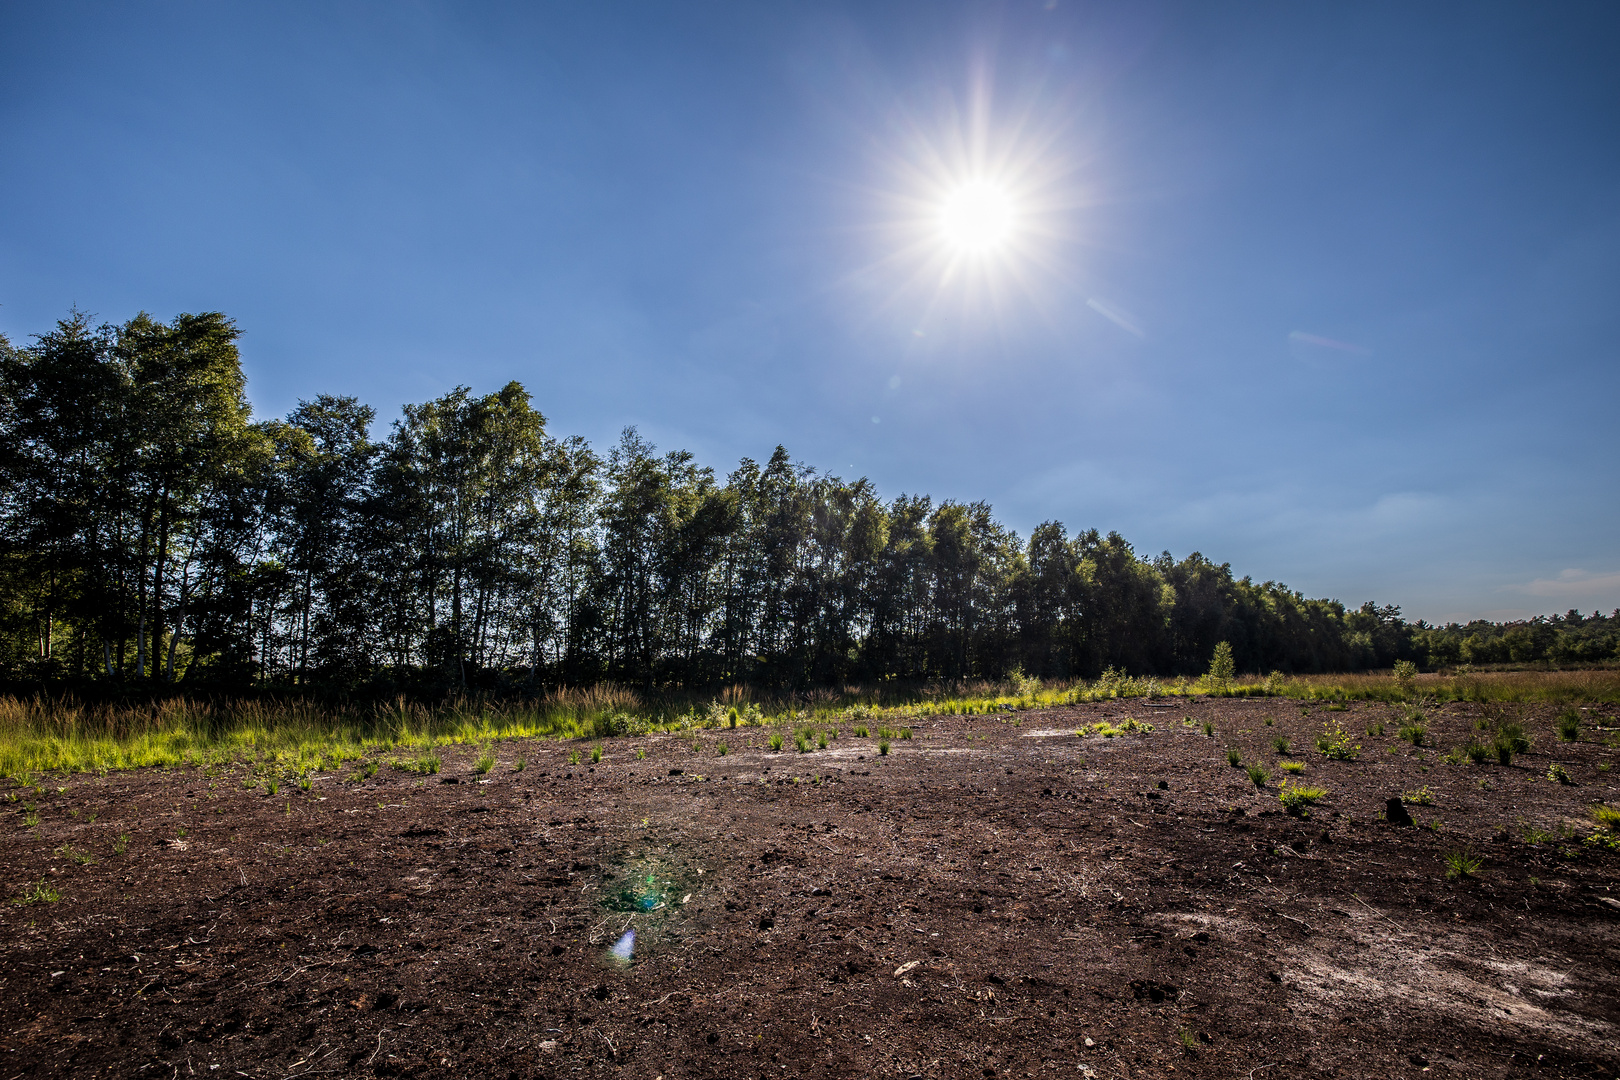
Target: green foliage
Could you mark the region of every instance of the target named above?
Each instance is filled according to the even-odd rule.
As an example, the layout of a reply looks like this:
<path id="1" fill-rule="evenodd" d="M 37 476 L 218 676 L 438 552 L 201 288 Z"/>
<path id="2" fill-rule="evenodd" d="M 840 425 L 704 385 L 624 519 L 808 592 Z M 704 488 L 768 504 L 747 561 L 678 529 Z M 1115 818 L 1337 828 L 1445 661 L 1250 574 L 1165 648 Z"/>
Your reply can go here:
<path id="1" fill-rule="evenodd" d="M 1393 666 L 1393 677 L 1403 694 L 1410 694 L 1413 690 L 1418 672 L 1418 666 L 1410 660 L 1397 660 Z"/>
<path id="2" fill-rule="evenodd" d="M 1561 710 L 1556 719 L 1556 727 L 1558 736 L 1561 741 L 1572 742 L 1578 741 L 1580 736 L 1580 714 L 1578 709 L 1571 707 Z"/>
<path id="3" fill-rule="evenodd" d="M 1505 721 L 1498 724 L 1491 744 L 1501 765 L 1510 765 L 1515 755 L 1527 753 L 1531 749 L 1532 741 L 1521 721 Z"/>
<path id="4" fill-rule="evenodd" d="M 1227 749 L 1226 755 L 1226 759 L 1230 767 L 1241 767 L 1242 764 L 1241 753 L 1236 747 Z"/>
<path id="5" fill-rule="evenodd" d="M 1589 811 L 1595 823 L 1601 828 L 1614 832 L 1620 832 L 1620 808 L 1610 806 L 1602 804 L 1594 804 Z"/>
<path id="6" fill-rule="evenodd" d="M 1555 762 L 1550 764 L 1546 774 L 1548 780 L 1556 782 L 1562 785 L 1573 785 L 1574 781 L 1563 765 Z"/>
<path id="7" fill-rule="evenodd" d="M 1272 747 L 1275 753 L 1279 755 L 1284 755 L 1289 753 L 1290 745 L 1289 740 L 1285 737 L 1279 736 L 1272 740 Z"/>
<path id="8" fill-rule="evenodd" d="M 1293 775 L 1297 775 L 1301 774 L 1305 771 L 1306 767 L 1304 763 L 1295 761 L 1282 761 L 1278 763 L 1278 767 L 1282 772 Z"/>
<path id="9" fill-rule="evenodd" d="M 1278 784 L 1279 799 L 1287 812 L 1300 817 L 1309 817 L 1311 807 L 1325 798 L 1328 793 L 1325 788 L 1306 785 L 1286 778 Z"/>
<path id="10" fill-rule="evenodd" d="M 1447 852 L 1444 858 L 1446 869 L 1446 879 L 1451 880 L 1474 876 L 1482 868 L 1482 859 L 1470 849 L 1457 849 Z"/>
<path id="11" fill-rule="evenodd" d="M 603 759 L 604 754 L 602 745 L 598 744 L 591 749 L 591 760 L 593 764 L 599 764 Z"/>
<path id="12" fill-rule="evenodd" d="M 1220 641 L 1214 648 L 1207 674 L 1207 679 L 1213 687 L 1222 690 L 1227 689 L 1235 677 L 1235 663 L 1232 648 L 1228 641 Z"/>
<path id="13" fill-rule="evenodd" d="M 1317 740 L 1317 749 L 1330 760 L 1355 760 L 1359 757 L 1361 746 L 1352 742 L 1342 723 L 1336 719 L 1324 723 L 1324 730 Z"/>
<path id="14" fill-rule="evenodd" d="M 775 752 L 781 750 L 783 745 L 783 736 L 779 733 L 773 733 L 768 740 L 768 744 L 771 751 Z"/>
<path id="15" fill-rule="evenodd" d="M 1423 746 L 1426 733 L 1426 728 L 1424 724 L 1413 720 L 1402 725 L 1397 736 L 1404 741 L 1410 742 L 1415 748 Z"/>
<path id="16" fill-rule="evenodd" d="M 880 755 L 887 756 L 890 750 L 890 745 L 889 740 L 885 739 L 880 741 L 878 747 Z"/>
<path id="17" fill-rule="evenodd" d="M 1403 792 L 1401 798 L 1403 803 L 1410 805 L 1429 806 L 1434 804 L 1433 793 L 1427 785 L 1415 790 Z"/>
<path id="18" fill-rule="evenodd" d="M 28 886 L 13 903 L 18 906 L 26 906 L 38 903 L 54 903 L 60 900 L 61 896 L 57 889 L 42 877 L 39 881 Z"/>
<path id="19" fill-rule="evenodd" d="M 1268 771 L 1258 764 L 1251 764 L 1246 769 L 1248 777 L 1253 783 L 1256 788 L 1263 788 L 1269 777 Z"/>

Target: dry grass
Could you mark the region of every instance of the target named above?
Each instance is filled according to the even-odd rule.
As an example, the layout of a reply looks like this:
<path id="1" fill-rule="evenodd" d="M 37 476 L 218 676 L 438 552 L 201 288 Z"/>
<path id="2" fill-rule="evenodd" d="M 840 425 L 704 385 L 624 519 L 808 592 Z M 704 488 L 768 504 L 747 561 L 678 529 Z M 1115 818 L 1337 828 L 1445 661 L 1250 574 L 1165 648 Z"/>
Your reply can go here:
<path id="1" fill-rule="evenodd" d="M 100 772 L 141 767 L 250 761 L 295 772 L 399 749 L 421 749 L 448 743 L 483 743 L 506 738 L 574 738 L 600 736 L 629 718 L 646 729 L 713 726 L 712 694 L 688 692 L 649 697 L 613 683 L 554 691 L 537 698 L 518 701 L 463 699 L 431 706 L 407 701 L 335 706 L 305 700 L 233 699 L 206 701 L 181 696 L 136 704 L 91 704 L 72 699 L 0 697 L 0 775 L 48 772 Z M 1026 709 L 1125 697 L 1173 697 L 1210 692 L 1187 678 L 1172 682 L 1116 676 L 1091 682 L 1019 680 L 841 686 L 803 693 L 772 694 L 736 684 L 717 695 L 725 702 L 756 704 L 766 723 L 835 722 L 856 706 L 875 720 L 942 714 L 1012 714 Z M 1321 700 L 1464 700 L 1511 703 L 1620 702 L 1620 670 L 1462 672 L 1419 676 L 1409 693 L 1389 674 L 1305 675 L 1233 685 L 1226 694 Z"/>

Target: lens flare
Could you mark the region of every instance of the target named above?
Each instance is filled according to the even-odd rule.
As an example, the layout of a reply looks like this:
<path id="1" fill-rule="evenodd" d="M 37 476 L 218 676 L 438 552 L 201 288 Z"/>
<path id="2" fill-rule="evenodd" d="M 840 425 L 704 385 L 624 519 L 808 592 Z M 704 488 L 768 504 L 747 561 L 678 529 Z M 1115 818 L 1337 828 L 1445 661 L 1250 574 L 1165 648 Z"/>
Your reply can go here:
<path id="1" fill-rule="evenodd" d="M 635 930 L 627 930 L 609 950 L 613 959 L 622 962 L 627 962 L 633 957 L 636 935 Z"/>

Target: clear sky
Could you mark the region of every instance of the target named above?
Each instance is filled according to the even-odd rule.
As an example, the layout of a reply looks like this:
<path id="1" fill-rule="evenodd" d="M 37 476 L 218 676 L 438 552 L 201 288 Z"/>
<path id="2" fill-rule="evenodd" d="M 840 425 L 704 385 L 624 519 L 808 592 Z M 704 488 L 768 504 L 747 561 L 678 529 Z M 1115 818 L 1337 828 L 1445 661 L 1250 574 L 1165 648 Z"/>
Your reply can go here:
<path id="1" fill-rule="evenodd" d="M 1002 3 L 393 3 L 0 3 L 0 331 L 21 342 L 76 306 L 110 320 L 220 309 L 239 321 L 254 408 L 271 417 L 320 392 L 356 394 L 391 420 L 401 403 L 522 380 L 557 434 L 583 434 L 604 451 L 626 424 L 725 472 L 781 443 L 807 464 L 875 481 L 882 493 L 986 500 L 1021 534 L 1045 519 L 1124 533 L 1143 554 L 1201 552 L 1238 572 L 1355 604 L 1371 598 L 1433 621 L 1620 606 L 1620 7 L 1612 3 Z M 966 250 L 944 234 L 942 215 L 962 188 L 992 192 L 999 240 Z"/>

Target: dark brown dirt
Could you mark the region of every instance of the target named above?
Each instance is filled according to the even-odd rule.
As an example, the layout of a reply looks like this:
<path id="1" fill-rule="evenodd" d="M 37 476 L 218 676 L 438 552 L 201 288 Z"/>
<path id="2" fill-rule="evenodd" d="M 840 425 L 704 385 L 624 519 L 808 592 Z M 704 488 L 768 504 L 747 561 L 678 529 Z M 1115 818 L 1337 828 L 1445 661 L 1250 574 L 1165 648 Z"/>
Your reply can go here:
<path id="1" fill-rule="evenodd" d="M 1358 704 L 1342 713 L 1271 700 L 1100 704 L 998 717 L 926 719 L 885 758 L 846 726 L 828 751 L 769 753 L 763 730 L 610 740 L 599 766 L 566 764 L 589 744 L 505 743 L 486 782 L 471 774 L 472 748 L 447 754 L 442 775 L 424 778 L 384 768 L 371 780 L 317 779 L 311 789 L 245 790 L 240 772 L 154 771 L 48 781 L 35 828 L 11 802 L 0 842 L 10 897 L 44 878 L 61 900 L 3 907 L 1 1076 L 266 1077 L 319 1076 L 952 1077 L 1616 1076 L 1620 1040 L 1620 853 L 1585 843 L 1590 803 L 1617 798 L 1596 708 L 1579 744 L 1557 743 L 1549 710 L 1526 712 L 1537 748 L 1512 766 L 1439 763 L 1440 751 L 1400 743 L 1388 707 Z M 1260 791 L 1224 757 L 1229 745 L 1276 771 L 1270 741 L 1281 733 L 1329 796 L 1307 820 L 1283 814 L 1273 779 Z M 1473 737 L 1479 705 L 1431 712 L 1429 741 L 1446 750 Z M 1312 746 L 1325 720 L 1341 720 L 1364 748 L 1358 761 L 1327 762 Z M 1148 736 L 1075 739 L 1076 725 L 1132 715 L 1157 724 Z M 1380 821 L 1386 800 L 1427 784 L 1435 804 L 1411 807 L 1415 827 Z M 1471 845 L 1484 861 L 1477 877 L 1446 880 L 1445 853 Z M 609 955 L 627 929 L 637 933 L 630 961 Z M 1550 762 L 1562 762 L 1575 785 L 1547 780 Z M 1577 834 L 1528 844 L 1524 829 Z M 1214 721 L 1213 740 L 1181 720 Z"/>

